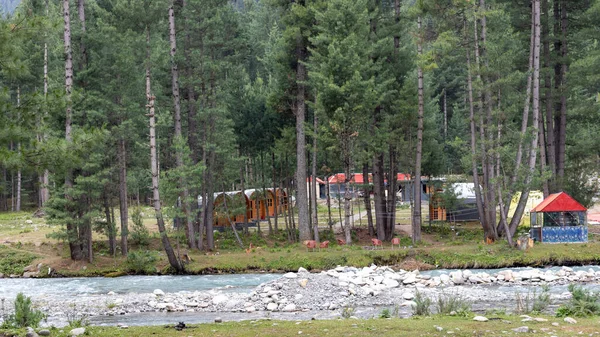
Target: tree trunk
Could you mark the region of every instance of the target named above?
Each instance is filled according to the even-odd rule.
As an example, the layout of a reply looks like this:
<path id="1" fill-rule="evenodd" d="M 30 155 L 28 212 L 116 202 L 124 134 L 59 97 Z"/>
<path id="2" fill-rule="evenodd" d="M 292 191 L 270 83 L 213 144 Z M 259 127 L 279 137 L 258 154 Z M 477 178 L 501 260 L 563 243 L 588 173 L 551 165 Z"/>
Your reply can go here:
<path id="1" fill-rule="evenodd" d="M 380 240 L 385 240 L 385 235 L 386 211 L 385 198 L 383 162 L 383 154 L 379 153 L 373 157 L 373 183 L 375 214 L 376 221 L 375 226 L 377 237 Z"/>
<path id="2" fill-rule="evenodd" d="M 169 22 L 169 30 L 170 48 L 172 91 L 174 110 L 174 130 L 175 128 L 174 140 L 176 147 L 175 155 L 176 157 L 176 167 L 180 170 L 184 170 L 183 150 L 182 152 L 183 141 L 181 121 L 181 111 L 178 67 L 175 59 L 176 53 L 176 31 L 175 24 L 174 1 L 172 0 L 168 10 Z M 196 249 L 194 225 L 193 219 L 190 213 L 191 207 L 189 191 L 187 184 L 180 171 L 179 183 L 181 203 L 185 217 L 186 229 L 186 236 L 189 249 Z"/>
<path id="3" fill-rule="evenodd" d="M 480 187 L 479 174 L 477 166 L 477 156 L 476 133 L 476 127 L 474 109 L 473 89 L 471 71 L 471 66 L 469 46 L 466 49 L 467 73 L 468 98 L 469 102 L 470 122 L 470 136 L 472 173 L 473 176 L 474 190 L 476 198 L 476 203 L 479 215 L 484 231 L 486 231 L 485 221 L 484 220 L 485 216 L 484 211 L 482 195 Z M 466 29 L 466 22 L 465 24 L 465 31 Z"/>
<path id="4" fill-rule="evenodd" d="M 300 63 L 305 59 L 304 47 L 298 42 L 297 51 L 298 62 L 296 71 L 297 91 L 295 104 L 296 108 L 296 158 L 297 162 L 296 169 L 296 182 L 297 196 L 296 201 L 298 208 L 298 221 L 299 237 L 300 241 L 310 240 L 311 236 L 309 225 L 308 200 L 306 181 L 306 145 L 304 125 L 305 119 L 305 88 L 303 83 L 306 79 L 306 72 L 304 64 Z"/>
<path id="5" fill-rule="evenodd" d="M 245 187 L 244 166 L 243 164 L 240 168 L 240 185 L 242 197 L 244 198 L 244 203 L 246 203 Z M 247 207 L 245 207 L 243 215 L 243 219 L 244 223 L 243 228 L 244 233 L 248 234 L 248 220 L 249 222 L 247 215 Z M 275 224 L 277 224 L 277 214 L 276 212 L 276 217 Z M 239 154 L 241 158 L 241 153 L 239 153 Z"/>
<path id="6" fill-rule="evenodd" d="M 531 25 L 530 50 L 526 92 L 523 111 L 522 114 L 522 119 L 519 139 L 515 161 L 514 171 L 513 172 L 507 194 L 504 201 L 504 213 L 508 214 L 511 200 L 516 190 L 521 168 L 523 153 L 523 143 L 527 134 L 527 130 L 529 115 L 531 100 L 532 83 L 533 77 L 534 39 L 534 14 L 532 10 Z M 500 233 L 506 233 L 504 224 L 501 221 L 498 225 L 497 230 Z"/>
<path id="7" fill-rule="evenodd" d="M 44 88 L 44 115 L 39 118 L 43 120 L 44 117 L 48 115 L 47 94 L 48 96 L 48 52 L 47 33 L 45 37 L 44 48 L 44 64 L 43 68 Z M 39 179 L 40 188 L 39 191 L 39 206 L 40 208 L 44 207 L 45 203 L 49 198 L 49 171 L 45 168 L 42 174 Z M 45 7 L 46 17 L 50 16 L 49 15 L 48 4 L 48 0 L 45 0 Z M 47 136 L 44 134 L 40 134 L 38 141 L 45 141 Z"/>
<path id="8" fill-rule="evenodd" d="M 318 118 L 315 110 L 313 118 L 313 125 L 314 131 L 313 142 L 312 161 L 311 163 L 312 167 L 311 190 L 312 219 L 314 240 L 320 243 L 319 236 L 318 224 L 317 201 L 317 188 L 318 184 L 316 178 L 317 180 L 317 147 L 318 125 Z"/>
<path id="9" fill-rule="evenodd" d="M 343 228 L 345 236 L 346 243 L 350 245 L 352 241 L 351 232 L 352 225 L 351 222 L 351 205 L 352 197 L 350 189 L 351 169 L 350 160 L 349 155 L 351 154 L 347 151 L 343 151 L 345 152 L 344 157 L 344 161 L 345 179 L 344 184 L 345 188 L 344 195 L 344 224 Z"/>
<path id="10" fill-rule="evenodd" d="M 328 225 L 330 229 L 330 230 L 333 234 L 333 223 L 331 209 L 331 205 L 330 186 L 329 177 L 325 177 L 327 178 L 326 185 L 327 183 L 327 199 L 328 219 Z"/>
<path id="11" fill-rule="evenodd" d="M 394 145 L 389 145 L 389 165 L 388 184 L 387 207 L 387 224 L 385 232 L 385 240 L 390 241 L 394 234 L 395 227 L 396 213 L 396 199 L 397 201 L 396 192 L 397 186 L 396 163 L 396 153 Z"/>
<path id="12" fill-rule="evenodd" d="M 72 127 L 72 102 L 71 98 L 73 79 L 73 68 L 71 42 L 70 11 L 69 0 L 63 0 L 64 39 L 65 67 L 65 93 L 66 107 L 65 130 L 65 139 L 68 144 L 72 143 L 72 137 L 71 133 Z M 77 226 L 70 221 L 68 221 L 66 226 L 67 228 L 71 259 L 80 261 L 83 257 L 83 253 L 78 242 L 79 240 Z M 65 178 L 65 198 L 70 202 L 74 201 L 71 195 L 73 186 L 72 169 L 67 167 Z"/>
<path id="13" fill-rule="evenodd" d="M 86 45 L 83 40 L 85 36 L 86 32 L 85 4 L 85 0 L 77 0 L 78 8 L 78 16 L 81 26 L 81 30 L 82 34 L 79 41 L 80 44 L 81 62 L 79 65 L 79 70 L 80 72 L 87 68 L 88 60 Z M 81 81 L 81 87 L 83 88 L 87 87 L 85 81 Z"/>
<path id="14" fill-rule="evenodd" d="M 227 197 L 226 195 L 223 199 L 225 213 L 227 217 L 227 219 L 230 225 L 231 226 L 239 246 L 243 249 L 245 248 L 243 244 L 237 231 L 235 223 L 232 222 L 227 203 Z M 225 191 L 225 187 L 223 183 L 222 189 L 223 193 Z"/>
<path id="15" fill-rule="evenodd" d="M 560 23 L 561 31 L 561 42 L 560 46 L 561 60 L 561 74 L 560 109 L 560 127 L 559 132 L 557 173 L 559 184 L 559 191 L 564 188 L 565 153 L 566 145 L 566 125 L 567 103 L 567 99 L 566 95 L 567 89 L 567 73 L 568 69 L 567 60 L 568 55 L 567 42 L 567 27 L 568 23 L 567 14 L 567 0 L 560 0 L 560 15 L 561 19 Z"/>
<path id="16" fill-rule="evenodd" d="M 279 211 L 278 209 L 281 202 L 280 197 L 281 192 L 278 195 L 276 175 L 275 156 L 274 152 L 271 152 L 272 166 L 272 181 L 273 185 L 274 201 L 274 228 L 275 232 L 278 232 L 278 221 Z M 242 175 L 242 180 L 243 178 L 243 173 Z"/>
<path id="17" fill-rule="evenodd" d="M 367 214 L 367 220 L 368 226 L 369 236 L 373 237 L 375 234 L 375 230 L 374 228 L 372 215 L 370 195 L 370 186 L 368 177 L 369 167 L 366 161 L 363 166 L 363 178 L 364 182 L 363 197 Z"/>
<path id="18" fill-rule="evenodd" d="M 419 65 L 417 70 L 418 78 L 418 119 L 417 136 L 416 153 L 414 177 L 414 202 L 412 224 L 413 243 L 421 241 L 421 170 L 422 149 L 423 141 L 423 129 L 424 107 L 423 69 Z M 421 18 L 419 15 L 418 20 L 418 31 L 417 46 L 419 58 L 422 54 L 422 27 Z"/>
<path id="19" fill-rule="evenodd" d="M 550 70 L 551 68 L 550 43 L 549 30 L 549 9 L 548 0 L 542 0 L 541 4 L 543 19 L 544 21 L 542 25 L 541 37 L 543 45 L 544 69 L 545 69 L 544 76 L 545 98 L 546 121 L 545 139 L 547 160 L 551 175 L 550 181 L 546 180 L 544 182 L 544 194 L 547 189 L 549 194 L 553 187 L 556 174 L 556 160 L 555 156 L 556 152 L 555 147 L 552 100 L 552 78 Z M 546 193 L 543 197 L 547 197 Z"/>
<path id="20" fill-rule="evenodd" d="M 106 189 L 103 194 L 104 209 L 107 227 L 106 231 L 108 239 L 108 243 L 109 251 L 110 255 L 114 257 L 116 253 L 116 230 L 115 223 L 112 221 L 108 197 Z"/>
<path id="21" fill-rule="evenodd" d="M 532 138 L 529 157 L 529 169 L 526 176 L 523 190 L 513 217 L 509 226 L 510 231 L 509 236 L 514 235 L 523 215 L 525 206 L 528 199 L 529 193 L 535 170 L 538 142 L 539 112 L 539 104 L 540 98 L 539 91 L 540 79 L 539 81 L 540 55 L 540 0 L 533 0 L 534 36 L 533 76 L 533 93 L 532 116 L 533 137 Z"/>
<path id="22" fill-rule="evenodd" d="M 494 179 L 493 162 L 491 151 L 494 141 L 494 136 L 490 129 L 492 125 L 492 113 L 491 82 L 490 77 L 487 73 L 489 68 L 489 63 L 487 55 L 487 18 L 485 11 L 487 10 L 485 0 L 480 0 L 480 9 L 484 11 L 480 21 L 481 25 L 481 31 L 480 56 L 483 62 L 485 69 L 483 78 L 484 92 L 484 102 L 486 114 L 486 128 L 483 132 L 484 136 L 486 133 L 489 144 L 484 152 L 484 162 L 485 166 L 484 171 L 484 189 L 486 196 L 486 200 L 485 205 L 487 222 L 491 232 L 488 238 L 493 241 L 497 238 L 497 234 L 495 225 L 496 221 L 496 193 L 494 192 L 495 186 L 493 183 Z M 482 144 L 484 144 L 484 138 L 482 138 Z"/>
<path id="23" fill-rule="evenodd" d="M 152 177 L 153 206 L 156 214 L 158 228 L 163 246 L 169 262 L 171 266 L 178 273 L 183 272 L 184 268 L 180 261 L 176 256 L 170 243 L 166 230 L 161 208 L 159 189 L 159 183 L 158 162 L 156 146 L 155 119 L 155 98 L 151 91 L 150 78 L 151 80 L 150 61 L 150 32 L 148 27 L 146 27 L 146 49 L 147 54 L 146 65 L 146 93 L 149 122 L 150 144 L 151 171 Z"/>
<path id="24" fill-rule="evenodd" d="M 208 150 L 207 164 L 206 168 L 207 174 L 205 183 L 207 187 L 206 191 L 207 197 L 205 212 L 206 213 L 204 226 L 206 230 L 206 241 L 208 250 L 215 250 L 214 241 L 213 225 L 214 193 L 214 179 L 213 172 L 215 165 L 216 156 L 215 152 L 212 148 Z M 214 135 L 214 116 L 210 115 L 208 123 L 209 140 L 212 144 Z"/>
<path id="25" fill-rule="evenodd" d="M 127 184 L 127 171 L 126 143 L 123 137 L 119 142 L 118 150 L 119 172 L 119 207 L 120 213 L 121 235 L 121 252 L 124 257 L 128 255 L 128 203 L 127 196 L 128 198 Z"/>
<path id="26" fill-rule="evenodd" d="M 21 210 L 21 188 L 22 182 L 21 165 L 19 162 L 19 166 L 17 170 L 17 176 L 16 199 L 16 204 L 15 211 L 20 212 Z M 21 120 L 20 111 L 20 107 L 21 103 L 20 96 L 20 86 L 17 86 L 17 125 L 20 126 L 20 118 Z M 17 152 L 20 158 L 21 145 L 20 141 L 17 144 Z"/>

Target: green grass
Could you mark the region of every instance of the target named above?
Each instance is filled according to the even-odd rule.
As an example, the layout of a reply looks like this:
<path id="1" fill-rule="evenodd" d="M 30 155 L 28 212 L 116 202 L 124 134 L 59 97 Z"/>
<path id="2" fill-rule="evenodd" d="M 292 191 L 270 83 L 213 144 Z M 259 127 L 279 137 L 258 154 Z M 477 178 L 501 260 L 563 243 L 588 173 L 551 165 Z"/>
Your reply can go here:
<path id="1" fill-rule="evenodd" d="M 263 320 L 192 325 L 182 331 L 177 331 L 171 326 L 160 326 L 130 327 L 126 330 L 113 327 L 87 327 L 86 335 L 100 337 L 113 337 L 122 336 L 135 337 L 140 336 L 170 337 L 189 336 L 242 337 L 259 336 L 264 337 L 299 336 L 358 336 L 362 337 L 403 336 L 522 336 L 511 329 L 526 325 L 533 331 L 527 336 L 572 336 L 581 334 L 585 336 L 592 334 L 598 330 L 597 319 L 579 319 L 577 324 L 572 325 L 565 323 L 560 319 L 547 316 L 548 322 L 531 322 L 522 323 L 520 317 L 514 316 L 498 316 L 487 322 L 476 322 L 469 318 L 442 316 L 437 316 L 403 319 L 394 318 L 390 319 L 383 319 L 355 320 L 351 319 L 304 321 L 299 322 Z M 64 328 L 62 333 L 54 328 L 50 335 L 57 337 L 66 337 L 71 328 Z M 4 336 L 25 336 L 25 330 L 5 332 Z M 560 326 L 552 326 L 551 322 L 559 322 Z M 444 331 L 437 331 L 436 326 L 442 327 Z"/>
<path id="2" fill-rule="evenodd" d="M 22 274 L 25 267 L 35 260 L 36 255 L 23 251 L 10 248 L 4 245 L 0 245 L 0 273 L 7 275 L 14 274 Z"/>

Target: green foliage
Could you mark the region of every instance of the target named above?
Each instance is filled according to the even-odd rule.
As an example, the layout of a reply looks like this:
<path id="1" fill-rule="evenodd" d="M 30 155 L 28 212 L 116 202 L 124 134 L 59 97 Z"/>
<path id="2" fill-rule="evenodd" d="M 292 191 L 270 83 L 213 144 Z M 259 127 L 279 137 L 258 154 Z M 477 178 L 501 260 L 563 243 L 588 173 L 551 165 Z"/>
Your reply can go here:
<path id="1" fill-rule="evenodd" d="M 150 242 L 150 235 L 149 231 L 145 225 L 143 224 L 142 209 L 141 207 L 135 207 L 131 209 L 131 218 L 133 225 L 129 232 L 129 239 L 131 243 L 136 244 L 142 247 L 148 246 Z"/>
<path id="2" fill-rule="evenodd" d="M 136 274 L 152 274 L 156 273 L 156 268 L 155 264 L 157 260 L 156 252 L 146 251 L 139 251 L 129 251 L 126 262 L 126 267 L 129 272 Z"/>
<path id="3" fill-rule="evenodd" d="M 5 323 L 9 326 L 20 328 L 29 327 L 38 327 L 40 322 L 46 317 L 44 313 L 38 310 L 33 309 L 30 297 L 25 296 L 21 293 L 18 293 L 14 303 L 15 309 L 14 314 L 9 316 Z"/>
<path id="4" fill-rule="evenodd" d="M 349 319 L 350 318 L 354 315 L 355 311 L 355 307 L 351 306 L 346 306 L 342 308 L 341 313 L 341 317 L 345 319 Z"/>
<path id="5" fill-rule="evenodd" d="M 430 309 L 432 302 L 432 300 L 428 297 L 417 291 L 413 300 L 416 304 L 412 307 L 413 315 L 418 316 L 429 316 L 431 313 Z"/>
<path id="6" fill-rule="evenodd" d="M 564 317 L 568 316 L 585 317 L 600 315 L 600 294 L 592 292 L 580 286 L 571 283 L 568 288 L 572 296 L 568 303 L 562 305 L 557 309 L 556 314 L 557 317 Z"/>
<path id="7" fill-rule="evenodd" d="M 458 294 L 443 293 L 439 294 L 435 303 L 438 314 L 447 315 L 452 314 L 465 317 L 471 312 L 471 303 L 460 295 Z"/>
<path id="8" fill-rule="evenodd" d="M 0 245 L 0 273 L 7 275 L 15 274 L 20 276 L 23 272 L 25 267 L 31 263 L 36 257 L 36 256 L 30 253 L 17 250 L 10 248 L 4 245 Z"/>
<path id="9" fill-rule="evenodd" d="M 379 317 L 380 318 L 384 319 L 391 318 L 392 314 L 389 308 L 385 308 L 380 312 Z"/>

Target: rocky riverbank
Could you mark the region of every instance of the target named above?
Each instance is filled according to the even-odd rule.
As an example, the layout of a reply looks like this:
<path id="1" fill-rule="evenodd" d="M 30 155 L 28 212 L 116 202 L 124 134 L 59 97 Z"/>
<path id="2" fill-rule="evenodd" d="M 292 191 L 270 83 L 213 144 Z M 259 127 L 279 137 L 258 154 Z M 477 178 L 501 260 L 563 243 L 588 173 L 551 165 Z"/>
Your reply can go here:
<path id="1" fill-rule="evenodd" d="M 514 270 L 503 270 L 492 273 L 464 270 L 442 272 L 396 271 L 386 266 L 372 266 L 363 268 L 341 267 L 318 273 L 311 273 L 302 268 L 297 273 L 288 273 L 275 280 L 260 285 L 249 293 L 239 292 L 230 292 L 226 289 L 203 291 L 189 291 L 165 292 L 157 288 L 151 293 L 113 293 L 81 295 L 71 298 L 32 298 L 38 308 L 48 314 L 50 323 L 60 325 L 75 319 L 99 316 L 117 316 L 127 323 L 127 315 L 149 313 L 184 313 L 188 316 L 193 313 L 217 313 L 227 320 L 228 313 L 236 313 L 236 317 L 244 313 L 298 313 L 299 317 L 307 319 L 313 316 L 328 317 L 339 316 L 344 308 L 355 308 L 364 316 L 373 315 L 380 307 L 398 307 L 400 314 L 409 315 L 416 291 L 433 298 L 443 293 L 461 297 L 472 303 L 474 309 L 482 311 L 488 308 L 506 308 L 508 312 L 515 308 L 515 292 L 527 292 L 531 286 L 550 285 L 552 299 L 556 303 L 570 298 L 565 285 L 572 283 L 580 283 L 592 286 L 600 283 L 600 270 L 576 270 L 566 267 L 549 270 L 532 269 Z"/>

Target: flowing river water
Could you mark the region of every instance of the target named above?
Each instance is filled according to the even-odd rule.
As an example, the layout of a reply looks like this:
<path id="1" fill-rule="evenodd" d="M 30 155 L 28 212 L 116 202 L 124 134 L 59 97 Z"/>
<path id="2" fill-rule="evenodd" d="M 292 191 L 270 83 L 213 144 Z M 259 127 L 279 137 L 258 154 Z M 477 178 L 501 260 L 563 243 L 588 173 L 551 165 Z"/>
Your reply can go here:
<path id="1" fill-rule="evenodd" d="M 115 278 L 8 278 L 0 279 L 1 314 L 6 314 L 18 292 L 32 298 L 35 305 L 50 312 L 46 325 L 65 326 L 69 320 L 86 317 L 90 324 L 97 325 L 146 325 L 169 324 L 181 321 L 188 323 L 213 322 L 217 316 L 227 321 L 246 320 L 265 318 L 297 320 L 307 320 L 316 316 L 320 319 L 332 319 L 340 316 L 342 310 L 302 310 L 291 312 L 258 310 L 253 312 L 227 311 L 177 311 L 173 312 L 161 311 L 152 311 L 140 312 L 131 307 L 125 311 L 107 314 L 101 310 L 87 310 L 93 306 L 113 306 L 112 302 L 122 303 L 145 303 L 152 298 L 154 289 L 160 289 L 166 294 L 180 294 L 183 299 L 189 294 L 205 294 L 212 296 L 223 295 L 227 297 L 243 299 L 261 284 L 279 279 L 282 274 L 233 274 L 227 275 L 175 276 L 127 276 Z M 514 311 L 517 297 L 541 291 L 541 285 L 492 285 L 465 285 L 446 287 L 427 288 L 422 291 L 431 298 L 440 293 L 458 294 L 471 302 L 474 311 L 481 312 L 492 309 Z M 367 301 L 356 305 L 354 315 L 363 318 L 377 316 L 383 308 Z M 550 293 L 554 308 L 568 299 L 568 285 L 550 285 Z M 433 277 L 452 272 L 453 270 L 439 269 L 420 273 Z M 600 285 L 595 282 L 581 284 L 585 288 L 595 291 L 600 291 Z M 582 270 L 600 270 L 600 266 L 573 267 L 573 271 Z M 475 273 L 484 272 L 491 274 L 507 269 L 490 269 L 486 270 L 471 270 Z M 410 316 L 410 308 L 399 308 L 400 316 Z M 560 267 L 542 268 L 542 271 L 561 269 Z M 512 268 L 513 271 L 522 271 L 528 268 Z"/>

